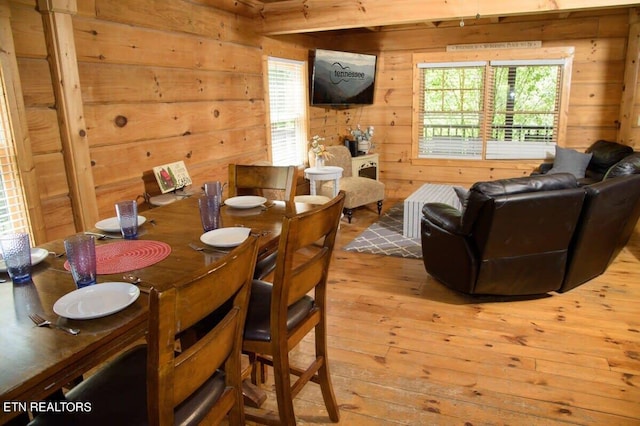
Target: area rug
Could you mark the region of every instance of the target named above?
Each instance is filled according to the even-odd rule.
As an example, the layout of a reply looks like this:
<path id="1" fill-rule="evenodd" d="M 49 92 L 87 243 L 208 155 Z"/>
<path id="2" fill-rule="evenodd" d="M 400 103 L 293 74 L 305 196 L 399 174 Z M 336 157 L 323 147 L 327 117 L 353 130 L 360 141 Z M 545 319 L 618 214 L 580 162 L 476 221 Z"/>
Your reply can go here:
<path id="1" fill-rule="evenodd" d="M 369 226 L 365 231 L 344 247 L 344 250 L 363 253 L 380 254 L 398 257 L 422 259 L 422 251 L 420 238 L 407 238 L 403 236 L 403 203 L 398 203 L 385 212 L 378 221 Z"/>

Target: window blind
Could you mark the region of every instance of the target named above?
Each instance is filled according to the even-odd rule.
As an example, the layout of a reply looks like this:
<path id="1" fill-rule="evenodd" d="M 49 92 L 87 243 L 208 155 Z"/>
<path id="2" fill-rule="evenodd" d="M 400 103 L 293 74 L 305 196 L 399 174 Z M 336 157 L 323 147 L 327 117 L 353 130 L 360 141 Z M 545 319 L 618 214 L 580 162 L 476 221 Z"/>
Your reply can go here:
<path id="1" fill-rule="evenodd" d="M 540 159 L 554 156 L 558 133 L 561 85 L 564 60 L 519 60 L 517 61 L 491 61 L 490 82 L 492 89 L 488 95 L 488 103 L 492 105 L 490 130 L 488 135 L 485 159 Z"/>
<path id="2" fill-rule="evenodd" d="M 421 72 L 419 99 L 420 105 L 419 121 L 422 125 L 422 132 L 419 139 L 419 156 L 425 158 L 454 158 L 477 159 L 482 158 L 482 144 L 481 129 L 484 113 L 484 102 L 483 102 L 485 62 L 465 62 L 458 64 L 450 63 L 418 64 Z"/>
<path id="3" fill-rule="evenodd" d="M 28 218 L 25 203 L 25 199 L 20 178 L 18 171 L 12 135 L 7 107 L 7 101 L 4 89 L 4 81 L 0 81 L 0 113 L 1 117 L 0 128 L 0 234 L 19 232 L 30 232 Z"/>
<path id="4" fill-rule="evenodd" d="M 416 63 L 420 84 L 418 94 L 418 156 L 422 158 L 496 159 L 541 159 L 553 156 L 558 137 L 563 74 L 566 58 L 560 59 L 508 60 Z"/>
<path id="5" fill-rule="evenodd" d="M 271 135 L 272 161 L 274 165 L 302 165 L 306 156 L 307 135 L 306 126 L 306 89 L 304 72 L 305 68 L 303 62 L 279 58 L 268 57 L 268 77 Z"/>

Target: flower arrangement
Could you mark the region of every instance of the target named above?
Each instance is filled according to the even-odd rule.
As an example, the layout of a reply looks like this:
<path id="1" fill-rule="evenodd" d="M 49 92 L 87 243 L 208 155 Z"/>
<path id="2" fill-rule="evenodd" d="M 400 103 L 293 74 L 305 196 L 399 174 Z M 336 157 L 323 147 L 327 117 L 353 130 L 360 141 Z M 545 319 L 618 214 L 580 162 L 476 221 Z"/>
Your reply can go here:
<path id="1" fill-rule="evenodd" d="M 314 135 L 311 140 L 310 144 L 311 150 L 317 158 L 327 159 L 332 157 L 331 153 L 327 151 L 325 145 L 320 142 L 324 142 L 324 138 L 318 135 Z"/>
<path id="2" fill-rule="evenodd" d="M 374 126 L 368 126 L 366 130 L 362 130 L 362 129 L 359 123 L 356 128 L 357 129 L 348 128 L 352 136 L 358 143 L 358 150 L 362 151 L 366 154 L 375 147 L 375 146 L 371 140 L 373 136 L 374 132 Z"/>
<path id="3" fill-rule="evenodd" d="M 373 136 L 374 132 L 374 127 L 372 126 L 368 126 L 365 132 L 362 130 L 360 124 L 358 124 L 356 128 L 356 129 L 349 128 L 349 130 L 354 139 L 358 141 L 370 141 Z"/>

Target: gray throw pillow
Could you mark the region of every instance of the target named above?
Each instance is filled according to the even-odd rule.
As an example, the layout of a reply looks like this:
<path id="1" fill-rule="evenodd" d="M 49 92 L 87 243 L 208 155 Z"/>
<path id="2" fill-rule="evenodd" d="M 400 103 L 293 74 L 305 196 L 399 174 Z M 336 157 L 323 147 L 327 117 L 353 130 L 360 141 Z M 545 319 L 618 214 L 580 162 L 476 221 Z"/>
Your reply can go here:
<path id="1" fill-rule="evenodd" d="M 553 166 L 546 174 L 563 173 L 571 173 L 578 179 L 584 178 L 586 169 L 592 157 L 592 153 L 581 153 L 572 149 L 569 149 L 556 146 L 556 153 Z"/>
<path id="2" fill-rule="evenodd" d="M 457 196 L 460 202 L 461 206 L 461 211 L 464 211 L 467 205 L 469 192 L 464 188 L 456 186 L 454 186 L 453 189 Z"/>

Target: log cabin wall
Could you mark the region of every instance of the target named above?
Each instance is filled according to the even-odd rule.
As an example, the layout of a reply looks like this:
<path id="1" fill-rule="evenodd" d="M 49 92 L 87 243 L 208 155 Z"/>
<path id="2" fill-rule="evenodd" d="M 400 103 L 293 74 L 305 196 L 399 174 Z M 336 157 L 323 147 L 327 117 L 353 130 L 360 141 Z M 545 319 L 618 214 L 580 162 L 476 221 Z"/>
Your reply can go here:
<path id="1" fill-rule="evenodd" d="M 528 175 L 541 161 L 482 161 L 422 160 L 413 163 L 411 158 L 412 120 L 412 54 L 416 52 L 444 52 L 448 44 L 487 43 L 538 40 L 542 41 L 542 47 L 575 46 L 568 116 L 567 139 L 558 143 L 581 151 L 598 139 L 619 140 L 617 135 L 623 93 L 626 55 L 631 16 L 635 16 L 634 9 L 622 8 L 593 12 L 580 12 L 504 18 L 500 21 L 485 19 L 467 19 L 463 28 L 457 22 L 443 23 L 439 26 L 414 26 L 393 30 L 372 30 L 367 32 L 327 34 L 319 43 L 324 48 L 379 54 L 374 105 L 339 110 L 311 107 L 311 133 L 322 134 L 333 143 L 340 143 L 348 128 L 357 124 L 375 126 L 374 142 L 380 157 L 381 180 L 386 184 L 387 197 L 404 198 L 425 182 L 451 183 L 468 187 L 477 181 Z M 624 143 L 633 145 L 637 139 L 637 119 L 631 119 L 631 136 Z M 635 104 L 633 117 L 638 117 L 638 105 Z"/>
<path id="2" fill-rule="evenodd" d="M 140 199 L 145 190 L 154 189 L 155 181 L 148 175 L 154 166 L 181 160 L 185 162 L 196 187 L 207 180 L 227 180 L 227 164 L 234 162 L 255 162 L 267 159 L 265 102 L 263 80 L 263 57 L 268 54 L 301 59 L 307 59 L 309 46 L 303 46 L 305 36 L 285 37 L 286 42 L 257 36 L 250 14 L 242 4 L 221 2 L 222 8 L 213 7 L 204 2 L 164 0 L 160 9 L 158 2 L 149 0 L 83 0 L 77 2 L 77 11 L 72 20 L 87 135 L 99 218 L 114 216 L 114 202 L 124 199 Z M 48 240 L 64 237 L 79 230 L 74 218 L 56 110 L 57 106 L 48 61 L 42 19 L 34 0 L 10 0 L 9 4 L 12 28 L 22 83 L 40 195 Z"/>

